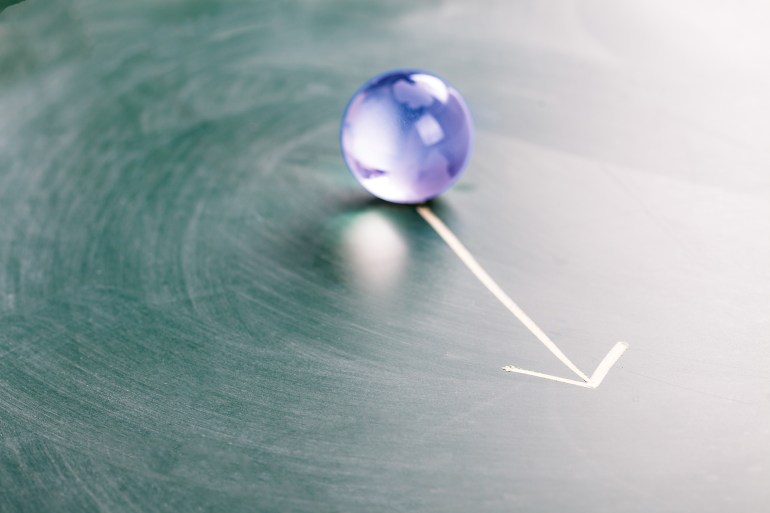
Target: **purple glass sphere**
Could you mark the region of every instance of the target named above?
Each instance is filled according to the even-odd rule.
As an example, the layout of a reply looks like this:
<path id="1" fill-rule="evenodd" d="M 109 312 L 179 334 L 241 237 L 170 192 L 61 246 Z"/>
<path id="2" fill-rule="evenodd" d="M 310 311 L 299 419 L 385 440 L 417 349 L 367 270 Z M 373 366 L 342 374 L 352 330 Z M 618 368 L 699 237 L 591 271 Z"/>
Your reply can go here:
<path id="1" fill-rule="evenodd" d="M 473 126 L 469 111 L 460 93 L 441 78 L 421 70 L 403 69 L 384 73 L 373 78 L 363 85 L 350 100 L 343 117 L 340 136 L 342 152 L 347 165 L 357 180 L 372 194 L 390 202 L 411 204 L 424 202 L 441 194 L 458 180 L 470 156 L 473 133 Z"/>

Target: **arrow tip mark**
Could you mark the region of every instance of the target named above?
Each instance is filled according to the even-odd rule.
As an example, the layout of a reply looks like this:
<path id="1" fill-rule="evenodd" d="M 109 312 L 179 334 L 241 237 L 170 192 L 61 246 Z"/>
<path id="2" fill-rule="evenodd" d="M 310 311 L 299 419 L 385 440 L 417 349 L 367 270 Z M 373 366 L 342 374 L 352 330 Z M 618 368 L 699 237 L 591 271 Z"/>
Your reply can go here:
<path id="1" fill-rule="evenodd" d="M 621 341 L 616 344 L 608 353 L 600 363 L 590 378 L 589 383 L 593 384 L 595 388 L 599 386 L 610 370 L 622 355 L 629 347 L 628 343 Z"/>
<path id="2" fill-rule="evenodd" d="M 580 381 L 547 374 L 539 372 L 519 368 L 512 365 L 509 365 L 502 368 L 507 372 L 517 373 L 540 378 L 581 387 L 586 388 L 596 388 L 592 383 L 585 381 Z"/>
<path id="3" fill-rule="evenodd" d="M 618 342 L 608 353 L 599 364 L 594 372 L 588 380 L 584 381 L 573 380 L 543 373 L 523 369 L 510 365 L 501 368 L 507 372 L 512 372 L 550 380 L 581 387 L 595 389 L 600 385 L 610 370 L 622 355 L 629 347 L 628 343 L 624 342 Z"/>

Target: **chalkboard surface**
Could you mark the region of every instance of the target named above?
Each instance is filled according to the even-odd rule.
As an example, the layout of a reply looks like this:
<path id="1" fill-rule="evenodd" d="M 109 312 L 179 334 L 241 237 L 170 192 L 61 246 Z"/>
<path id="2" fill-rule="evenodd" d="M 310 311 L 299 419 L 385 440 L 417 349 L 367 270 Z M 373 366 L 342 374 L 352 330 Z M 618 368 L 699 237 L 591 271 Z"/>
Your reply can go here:
<path id="1" fill-rule="evenodd" d="M 363 511 L 770 512 L 770 123 L 770 14 L 766 6 L 694 1 L 412 2 L 27 0 L 0 5 L 0 512 Z M 372 74 L 403 66 L 426 69 L 449 79 L 467 99 L 478 129 L 472 162 L 458 185 L 430 206 L 497 282 L 582 370 L 590 373 L 618 340 L 630 346 L 596 390 L 504 371 L 506 364 L 568 379 L 576 377 L 486 290 L 414 208 L 374 201 L 350 176 L 338 152 L 339 119 L 350 95 Z"/>

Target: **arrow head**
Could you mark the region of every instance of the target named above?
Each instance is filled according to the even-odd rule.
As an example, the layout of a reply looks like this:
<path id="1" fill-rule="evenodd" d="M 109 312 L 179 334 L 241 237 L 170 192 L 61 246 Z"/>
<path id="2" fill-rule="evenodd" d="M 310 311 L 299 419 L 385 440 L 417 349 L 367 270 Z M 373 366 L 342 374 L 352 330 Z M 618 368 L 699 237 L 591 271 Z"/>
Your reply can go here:
<path id="1" fill-rule="evenodd" d="M 502 369 L 507 372 L 517 373 L 550 380 L 582 387 L 594 389 L 600 385 L 612 367 L 619 359 L 629 346 L 626 342 L 618 342 L 608 353 L 600 363 L 590 378 L 585 381 L 581 381 L 559 377 L 543 373 L 523 369 L 510 365 L 504 366 Z"/>

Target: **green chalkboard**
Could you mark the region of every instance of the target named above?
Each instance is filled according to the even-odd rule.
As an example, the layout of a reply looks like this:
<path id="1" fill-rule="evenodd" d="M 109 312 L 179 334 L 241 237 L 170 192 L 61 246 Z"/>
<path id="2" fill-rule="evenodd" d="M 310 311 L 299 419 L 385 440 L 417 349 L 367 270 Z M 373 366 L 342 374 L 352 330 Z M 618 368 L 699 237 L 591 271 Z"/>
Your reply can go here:
<path id="1" fill-rule="evenodd" d="M 0 3 L 0 512 L 347 512 L 360 511 L 555 512 L 770 511 L 770 273 L 769 74 L 768 8 L 694 2 L 538 2 L 29 0 Z M 596 389 L 502 370 L 507 365 L 571 379 L 578 379 L 494 297 L 413 207 L 388 205 L 369 196 L 348 173 L 338 148 L 339 121 L 347 101 L 362 82 L 383 70 L 406 66 L 426 69 L 449 79 L 467 99 L 478 130 L 472 161 L 458 185 L 429 206 L 495 280 L 579 368 L 590 374 L 618 340 L 630 345 Z"/>

